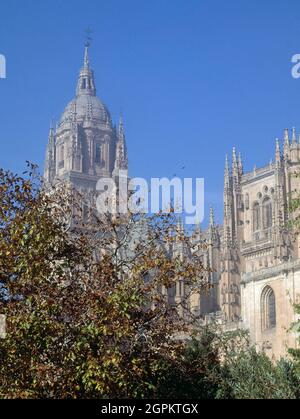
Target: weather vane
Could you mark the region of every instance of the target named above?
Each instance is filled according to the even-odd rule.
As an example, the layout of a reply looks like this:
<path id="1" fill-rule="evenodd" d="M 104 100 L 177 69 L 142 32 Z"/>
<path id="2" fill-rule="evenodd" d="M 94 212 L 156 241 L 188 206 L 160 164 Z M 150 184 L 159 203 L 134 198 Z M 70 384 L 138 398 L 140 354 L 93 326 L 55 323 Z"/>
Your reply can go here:
<path id="1" fill-rule="evenodd" d="M 91 43 L 92 39 L 92 37 L 91 36 L 93 32 L 89 26 L 85 31 L 86 35 L 86 44 L 85 42 L 86 47 L 89 47 Z"/>

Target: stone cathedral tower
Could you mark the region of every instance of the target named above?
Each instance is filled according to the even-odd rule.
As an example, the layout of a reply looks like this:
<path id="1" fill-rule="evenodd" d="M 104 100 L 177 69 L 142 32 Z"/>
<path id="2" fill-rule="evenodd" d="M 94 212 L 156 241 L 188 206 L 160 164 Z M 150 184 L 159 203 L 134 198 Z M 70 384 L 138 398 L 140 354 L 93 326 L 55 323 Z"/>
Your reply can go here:
<path id="1" fill-rule="evenodd" d="M 63 113 L 57 128 L 51 127 L 46 155 L 44 178 L 47 182 L 52 183 L 57 179 L 68 181 L 82 192 L 92 193 L 95 189 L 99 178 L 118 176 L 118 170 L 128 170 L 127 152 L 123 122 L 121 117 L 118 129 L 113 125 L 109 111 L 96 95 L 96 89 L 94 75 L 89 63 L 89 44 L 85 46 L 83 67 L 81 68 L 78 80 L 75 98 L 68 104 Z"/>

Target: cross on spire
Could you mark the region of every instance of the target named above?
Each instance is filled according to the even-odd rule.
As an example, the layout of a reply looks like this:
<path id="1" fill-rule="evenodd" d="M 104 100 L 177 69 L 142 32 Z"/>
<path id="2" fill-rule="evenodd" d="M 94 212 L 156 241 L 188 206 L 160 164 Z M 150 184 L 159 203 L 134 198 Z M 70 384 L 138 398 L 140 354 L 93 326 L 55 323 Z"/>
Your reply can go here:
<path id="1" fill-rule="evenodd" d="M 93 32 L 89 26 L 85 31 L 86 37 L 85 45 L 86 47 L 90 47 L 90 46 L 92 39 L 91 34 L 92 36 Z"/>

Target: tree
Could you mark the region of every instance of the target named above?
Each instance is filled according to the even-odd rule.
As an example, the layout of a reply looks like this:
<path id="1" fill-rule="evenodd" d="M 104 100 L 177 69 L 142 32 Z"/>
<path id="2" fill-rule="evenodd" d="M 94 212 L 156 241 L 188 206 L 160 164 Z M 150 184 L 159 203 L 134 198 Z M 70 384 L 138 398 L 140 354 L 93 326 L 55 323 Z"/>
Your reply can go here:
<path id="1" fill-rule="evenodd" d="M 274 364 L 266 354 L 262 352 L 258 352 L 252 347 L 247 350 L 239 352 L 233 359 L 227 359 L 223 366 L 223 385 L 219 394 L 220 398 L 247 399 L 294 399 L 299 397 L 299 381 L 298 384 L 293 369 L 292 364 L 285 360 L 281 360 L 278 364 Z"/>
<path id="2" fill-rule="evenodd" d="M 178 335 L 188 331 L 192 318 L 187 314 L 188 304 L 183 301 L 185 318 L 178 315 L 178 307 L 168 305 L 164 291 L 183 279 L 190 293 L 205 291 L 208 287 L 201 262 L 191 254 L 186 258 L 170 257 L 168 249 L 175 240 L 188 241 L 188 237 L 177 230 L 174 213 L 149 217 L 130 214 L 123 217 L 98 216 L 92 208 L 88 215 L 88 223 L 82 223 L 82 195 L 62 184 L 47 190 L 43 188 L 35 166 L 29 164 L 29 171 L 21 177 L 0 169 L 0 281 L 3 289 L 0 299 L 0 313 L 7 315 L 7 338 L 0 341 L 0 398 L 72 398 L 141 397 L 154 395 L 163 380 L 166 369 L 181 359 L 185 342 Z"/>

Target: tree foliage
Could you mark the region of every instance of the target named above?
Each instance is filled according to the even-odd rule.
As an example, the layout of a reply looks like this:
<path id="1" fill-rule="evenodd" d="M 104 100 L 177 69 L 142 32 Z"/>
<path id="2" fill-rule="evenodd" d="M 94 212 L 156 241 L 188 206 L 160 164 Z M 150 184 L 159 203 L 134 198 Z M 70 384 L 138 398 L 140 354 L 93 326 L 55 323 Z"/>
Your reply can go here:
<path id="1" fill-rule="evenodd" d="M 174 240 L 186 240 L 177 230 L 173 213 L 146 217 L 131 215 L 124 217 L 98 217 L 93 209 L 89 212 L 88 221 L 84 226 L 81 220 L 82 197 L 64 185 L 48 190 L 42 189 L 35 167 L 31 166 L 28 174 L 23 178 L 8 172 L 0 171 L 0 279 L 5 291 L 0 302 L 0 313 L 7 315 L 7 338 L 0 341 L 0 397 L 11 398 L 55 398 L 141 397 L 153 394 L 163 377 L 165 364 L 170 364 L 180 358 L 184 342 L 175 336 L 185 330 L 188 323 L 178 316 L 176 308 L 167 304 L 163 291 L 184 279 L 189 285 L 189 292 L 206 290 L 207 285 L 203 275 L 204 268 L 199 261 L 192 257 L 181 260 L 176 257 L 170 258 L 167 250 Z"/>
<path id="2" fill-rule="evenodd" d="M 209 290 L 205 268 L 195 253 L 190 252 L 183 257 L 169 250 L 176 245 L 186 245 L 191 251 L 192 241 L 177 226 L 174 213 L 160 214 L 150 217 L 130 214 L 126 216 L 98 216 L 93 207 L 83 216 L 83 196 L 63 184 L 47 190 L 42 185 L 35 166 L 29 164 L 29 171 L 21 176 L 0 169 L 0 313 L 7 316 L 7 334 L 5 339 L 0 339 L 0 398 L 136 398 L 140 397 L 209 399 L 222 398 L 299 398 L 299 374 L 295 365 L 284 360 L 275 365 L 264 355 L 250 347 L 245 332 L 224 333 L 215 325 L 203 326 L 190 310 L 189 299 L 176 299 L 172 305 L 168 304 L 165 291 L 184 280 L 186 297 Z M 299 361 L 299 352 L 294 350 L 293 354 Z"/>

